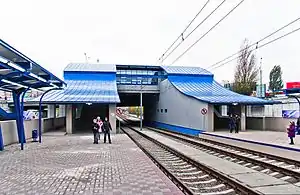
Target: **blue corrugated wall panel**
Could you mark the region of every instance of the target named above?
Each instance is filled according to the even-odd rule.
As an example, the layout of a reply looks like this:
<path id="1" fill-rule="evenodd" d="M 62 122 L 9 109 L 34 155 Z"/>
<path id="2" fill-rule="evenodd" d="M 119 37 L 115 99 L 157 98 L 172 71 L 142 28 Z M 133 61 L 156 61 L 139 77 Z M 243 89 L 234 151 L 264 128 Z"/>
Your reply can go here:
<path id="1" fill-rule="evenodd" d="M 203 132 L 203 130 L 194 129 L 190 128 L 183 127 L 175 125 L 172 125 L 164 123 L 151 121 L 152 122 L 147 122 L 146 125 L 157 128 L 159 128 L 172 131 L 178 132 L 190 135 L 197 136 Z"/>

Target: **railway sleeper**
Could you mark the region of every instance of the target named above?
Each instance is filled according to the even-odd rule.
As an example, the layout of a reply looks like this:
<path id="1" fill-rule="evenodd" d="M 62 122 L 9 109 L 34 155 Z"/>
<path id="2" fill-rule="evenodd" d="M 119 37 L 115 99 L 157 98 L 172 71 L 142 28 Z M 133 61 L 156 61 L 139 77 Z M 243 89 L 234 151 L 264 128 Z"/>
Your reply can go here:
<path id="1" fill-rule="evenodd" d="M 235 190 L 233 189 L 228 189 L 228 190 L 216 192 L 212 192 L 202 193 L 196 193 L 200 195 L 200 194 L 203 195 L 225 195 L 226 194 L 227 195 L 236 194 Z"/>
<path id="2" fill-rule="evenodd" d="M 198 175 L 202 173 L 202 171 L 199 171 L 195 172 L 189 172 L 177 173 L 179 172 L 175 173 L 175 174 L 179 176 L 185 176 L 194 175 Z"/>

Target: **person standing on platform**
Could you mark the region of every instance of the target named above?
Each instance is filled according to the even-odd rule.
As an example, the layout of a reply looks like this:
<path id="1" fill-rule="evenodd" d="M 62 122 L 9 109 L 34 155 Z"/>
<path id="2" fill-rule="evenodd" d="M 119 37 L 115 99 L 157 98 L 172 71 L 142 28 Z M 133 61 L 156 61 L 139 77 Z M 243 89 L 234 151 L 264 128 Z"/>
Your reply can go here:
<path id="1" fill-rule="evenodd" d="M 100 117 L 98 115 L 97 119 L 98 129 L 98 140 L 100 140 L 100 135 L 102 131 L 103 122 L 102 121 Z"/>
<path id="2" fill-rule="evenodd" d="M 93 119 L 92 129 L 94 137 L 94 141 L 93 144 L 98 144 L 98 139 L 99 135 L 98 137 L 99 131 L 98 132 L 99 126 L 96 119 Z"/>
<path id="3" fill-rule="evenodd" d="M 110 122 L 109 122 L 107 117 L 105 117 L 105 120 L 102 127 L 103 127 L 104 137 L 104 143 L 106 143 L 106 134 L 108 137 L 109 144 L 111 144 L 110 131 L 112 131 L 111 125 Z"/>
<path id="4" fill-rule="evenodd" d="M 235 125 L 233 116 L 230 112 L 229 114 L 229 125 L 230 133 L 232 133 L 235 128 Z"/>
<path id="5" fill-rule="evenodd" d="M 240 117 L 236 114 L 234 118 L 235 118 L 235 133 L 239 133 Z"/>
<path id="6" fill-rule="evenodd" d="M 291 121 L 290 124 L 287 129 L 288 136 L 290 139 L 290 145 L 294 145 L 294 140 L 293 140 L 295 136 L 295 122 L 293 121 Z"/>
<path id="7" fill-rule="evenodd" d="M 300 135 L 300 115 L 298 119 L 297 120 L 297 124 L 296 122 L 297 126 L 297 135 Z M 300 113 L 299 112 L 299 114 L 300 114 Z"/>

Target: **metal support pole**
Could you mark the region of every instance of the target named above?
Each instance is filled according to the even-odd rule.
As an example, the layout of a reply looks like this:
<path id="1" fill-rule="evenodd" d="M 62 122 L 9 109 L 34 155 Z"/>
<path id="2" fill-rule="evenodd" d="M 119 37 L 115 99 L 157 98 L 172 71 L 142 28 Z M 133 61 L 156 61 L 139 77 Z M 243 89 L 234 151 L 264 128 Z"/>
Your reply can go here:
<path id="1" fill-rule="evenodd" d="M 4 146 L 3 139 L 1 125 L 0 128 L 0 151 L 3 151 L 4 150 Z"/>
<path id="2" fill-rule="evenodd" d="M 293 95 L 287 95 L 290 97 L 295 98 L 299 105 L 299 117 L 300 115 L 300 101 L 298 97 Z"/>
<path id="3" fill-rule="evenodd" d="M 261 98 L 264 98 L 263 92 L 262 79 L 262 58 L 259 60 L 261 60 L 260 63 L 260 86 Z"/>
<path id="4" fill-rule="evenodd" d="M 140 129 L 142 132 L 143 121 L 142 123 L 143 117 L 142 118 L 143 113 L 142 108 L 143 104 L 143 100 L 142 96 L 143 98 L 142 87 L 142 80 L 141 78 L 141 83 L 140 98 Z"/>
<path id="5" fill-rule="evenodd" d="M 21 150 L 25 149 L 24 148 L 24 143 L 26 142 L 25 138 L 24 125 L 23 118 L 23 114 L 20 102 L 20 99 L 22 91 L 13 91 L 13 96 L 14 104 L 16 115 L 16 119 L 17 127 L 19 142 L 21 145 Z"/>
<path id="6" fill-rule="evenodd" d="M 31 89 L 30 88 L 29 86 L 23 93 L 21 99 L 21 108 L 23 114 L 24 108 L 24 98 L 27 91 Z"/>
<path id="7" fill-rule="evenodd" d="M 53 88 L 48 90 L 44 93 L 43 93 L 41 97 L 40 96 L 39 105 L 39 130 L 38 128 L 39 134 L 39 142 L 40 144 L 42 140 L 41 136 L 42 134 L 42 128 L 41 130 L 42 126 L 42 100 L 45 95 L 49 92 L 53 90 L 61 90 L 61 88 Z"/>
<path id="8" fill-rule="evenodd" d="M 118 120 L 119 126 L 118 133 L 122 132 L 121 131 L 121 124 L 120 120 Z"/>

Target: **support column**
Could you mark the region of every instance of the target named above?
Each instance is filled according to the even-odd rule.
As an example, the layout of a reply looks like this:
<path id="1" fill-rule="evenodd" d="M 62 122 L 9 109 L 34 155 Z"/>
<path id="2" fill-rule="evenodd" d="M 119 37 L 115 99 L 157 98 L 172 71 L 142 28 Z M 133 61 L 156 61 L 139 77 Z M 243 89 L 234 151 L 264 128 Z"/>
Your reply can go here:
<path id="1" fill-rule="evenodd" d="M 16 115 L 17 132 L 18 134 L 19 143 L 21 143 L 21 148 L 23 151 L 23 143 L 26 143 L 24 127 L 23 114 L 23 112 L 21 108 L 20 100 L 21 92 L 19 91 L 14 91 L 13 94 L 14 107 Z"/>
<path id="2" fill-rule="evenodd" d="M 111 125 L 112 129 L 112 133 L 116 133 L 116 112 L 115 114 L 116 110 L 116 104 L 109 104 L 109 121 Z"/>
<path id="3" fill-rule="evenodd" d="M 68 134 L 72 134 L 73 130 L 73 105 L 71 104 L 67 105 L 66 106 L 66 133 Z"/>
<path id="4" fill-rule="evenodd" d="M 240 123 L 240 127 L 241 129 L 239 130 L 244 131 L 246 131 L 246 106 L 245 105 L 241 105 L 241 114 L 240 118 L 241 116 Z"/>
<path id="5" fill-rule="evenodd" d="M 204 118 L 206 125 L 207 123 L 206 127 L 206 131 L 211 132 L 215 131 L 214 130 L 214 105 L 210 104 L 208 104 L 208 110 L 206 115 L 203 116 L 205 116 L 205 120 Z"/>

